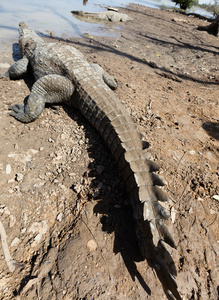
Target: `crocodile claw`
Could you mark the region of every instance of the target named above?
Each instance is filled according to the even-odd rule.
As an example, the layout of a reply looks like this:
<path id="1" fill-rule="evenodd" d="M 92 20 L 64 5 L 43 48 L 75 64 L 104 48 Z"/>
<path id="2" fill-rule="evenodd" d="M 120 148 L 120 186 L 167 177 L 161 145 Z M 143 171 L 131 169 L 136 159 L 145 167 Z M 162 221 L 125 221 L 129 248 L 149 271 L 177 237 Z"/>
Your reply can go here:
<path id="1" fill-rule="evenodd" d="M 13 115 L 19 113 L 24 112 L 24 106 L 19 104 L 15 104 L 15 105 L 8 106 L 10 107 L 8 109 L 12 111 L 10 114 L 10 115 L 15 116 Z"/>
<path id="2" fill-rule="evenodd" d="M 25 107 L 22 105 L 17 104 L 9 106 L 9 108 L 8 108 L 10 111 L 9 115 L 13 117 L 18 120 L 23 122 L 26 123 L 29 121 L 27 119 L 26 121 Z"/>

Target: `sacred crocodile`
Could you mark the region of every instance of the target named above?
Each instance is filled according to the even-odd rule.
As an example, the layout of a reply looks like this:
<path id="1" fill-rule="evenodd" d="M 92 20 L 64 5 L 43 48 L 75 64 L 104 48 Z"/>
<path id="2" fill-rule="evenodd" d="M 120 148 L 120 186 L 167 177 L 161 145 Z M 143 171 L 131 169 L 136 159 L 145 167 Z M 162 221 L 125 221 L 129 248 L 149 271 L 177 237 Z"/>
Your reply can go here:
<path id="1" fill-rule="evenodd" d="M 120 22 L 125 22 L 133 20 L 128 15 L 114 11 L 107 11 L 96 13 L 91 13 L 80 11 L 71 11 L 72 14 L 76 17 L 80 18 L 84 21 L 93 22 L 101 21 Z"/>
<path id="2" fill-rule="evenodd" d="M 123 22 L 132 21 L 132 17 L 131 19 L 128 15 L 124 14 L 114 11 L 104 11 L 97 13 L 90 13 L 79 10 L 72 10 L 71 12 L 74 16 L 82 19 L 82 21 L 86 21 L 89 22 L 94 23 L 98 21 L 102 21 L 119 22 Z"/>
<path id="3" fill-rule="evenodd" d="M 173 275 L 176 275 L 175 268 L 170 268 L 168 264 L 172 261 L 169 253 L 166 249 L 164 242 L 176 249 L 175 242 L 162 219 L 168 219 L 169 213 L 161 206 L 160 201 L 167 201 L 168 197 L 162 189 L 157 186 L 164 186 L 164 180 L 154 172 L 159 170 L 157 163 L 148 159 L 148 154 L 143 145 L 142 136 L 132 118 L 116 95 L 104 82 L 100 75 L 85 59 L 82 53 L 72 46 L 56 43 L 47 43 L 41 38 L 22 21 L 19 25 L 19 45 L 22 58 L 9 68 L 6 75 L 12 78 L 18 78 L 25 74 L 29 64 L 32 69 L 35 81 L 28 99 L 23 106 L 17 104 L 10 107 L 10 114 L 18 120 L 27 123 L 33 121 L 40 116 L 46 103 L 59 103 L 63 102 L 78 109 L 97 130 L 111 151 L 124 181 L 133 212 L 139 249 L 142 255 L 155 270 L 169 299 L 181 299 L 177 289 L 177 285 Z"/>

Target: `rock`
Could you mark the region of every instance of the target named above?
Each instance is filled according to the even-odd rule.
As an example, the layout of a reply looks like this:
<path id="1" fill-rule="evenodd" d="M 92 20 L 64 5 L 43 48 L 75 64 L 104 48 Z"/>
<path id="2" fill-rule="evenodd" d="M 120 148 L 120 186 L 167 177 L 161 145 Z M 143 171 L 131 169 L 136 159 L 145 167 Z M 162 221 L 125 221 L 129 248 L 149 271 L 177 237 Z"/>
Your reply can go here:
<path id="1" fill-rule="evenodd" d="M 218 202 L 219 200 L 219 195 L 213 195 L 213 197 L 212 195 L 213 199 L 217 200 Z"/>
<path id="2" fill-rule="evenodd" d="M 34 239 L 34 241 L 38 244 L 39 244 L 42 238 L 42 233 L 40 233 L 36 235 Z"/>
<path id="3" fill-rule="evenodd" d="M 185 19 L 178 18 L 174 18 L 171 20 L 177 23 L 180 23 L 185 22 L 183 23 L 188 23 L 190 22 L 185 20 Z"/>
<path id="4" fill-rule="evenodd" d="M 1 205 L 0 206 L 0 214 L 4 214 L 9 215 L 11 214 L 8 208 L 3 204 Z"/>
<path id="5" fill-rule="evenodd" d="M 34 154 L 34 155 L 38 153 L 38 150 L 34 149 L 29 149 L 28 154 Z"/>
<path id="6" fill-rule="evenodd" d="M 24 211 L 23 215 L 23 219 L 24 223 L 26 223 L 28 218 L 27 219 L 27 215 Z"/>
<path id="7" fill-rule="evenodd" d="M 56 216 L 57 221 L 61 222 L 63 217 L 63 213 L 61 211 L 57 216 L 57 218 Z"/>
<path id="8" fill-rule="evenodd" d="M 73 190 L 79 194 L 80 193 L 82 189 L 82 185 L 78 183 L 79 184 L 75 184 L 73 188 L 75 189 Z"/>
<path id="9" fill-rule="evenodd" d="M 96 250 L 97 248 L 97 244 L 93 239 L 89 241 L 88 241 L 87 245 L 87 249 L 91 252 Z"/>
<path id="10" fill-rule="evenodd" d="M 62 139 L 60 140 L 66 140 L 67 136 L 66 138 L 66 134 L 62 133 L 60 138 Z"/>
<path id="11" fill-rule="evenodd" d="M 116 8 L 111 7 L 107 7 L 108 12 L 109 11 L 113 11 L 118 12 L 118 9 Z"/>
<path id="12" fill-rule="evenodd" d="M 18 173 L 15 175 L 15 179 L 17 182 L 21 182 L 22 181 L 24 176 L 22 175 L 24 174 Z"/>
<path id="13" fill-rule="evenodd" d="M 9 215 L 9 220 L 8 227 L 11 228 L 13 227 L 16 222 L 16 218 L 12 215 Z"/>
<path id="14" fill-rule="evenodd" d="M 195 155 L 196 152 L 194 150 L 190 150 L 189 152 L 191 155 Z"/>
<path id="15" fill-rule="evenodd" d="M 7 164 L 6 167 L 6 174 L 9 175 L 10 174 L 12 169 L 10 164 Z"/>
<path id="16" fill-rule="evenodd" d="M 20 231 L 23 235 L 26 231 L 26 228 L 24 227 L 23 229 L 22 227 Z"/>
<path id="17" fill-rule="evenodd" d="M 34 222 L 29 229 L 28 232 L 32 232 L 33 234 L 37 232 L 43 234 L 45 234 L 47 232 L 48 228 L 49 228 L 46 220 L 44 220 L 40 222 Z"/>
<path id="18" fill-rule="evenodd" d="M 33 186 L 37 188 L 39 188 L 45 185 L 45 182 L 37 182 L 39 183 L 35 183 Z"/>
<path id="19" fill-rule="evenodd" d="M 11 247 L 17 246 L 21 241 L 20 240 L 18 237 L 16 237 L 12 240 L 11 245 Z"/>

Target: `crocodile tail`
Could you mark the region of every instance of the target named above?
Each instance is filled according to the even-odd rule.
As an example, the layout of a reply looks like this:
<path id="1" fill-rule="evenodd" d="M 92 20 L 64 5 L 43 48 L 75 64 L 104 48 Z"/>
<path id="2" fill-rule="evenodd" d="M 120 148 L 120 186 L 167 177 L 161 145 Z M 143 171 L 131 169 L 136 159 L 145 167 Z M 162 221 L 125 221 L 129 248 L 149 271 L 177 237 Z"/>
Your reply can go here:
<path id="1" fill-rule="evenodd" d="M 148 224 L 152 239 L 155 247 L 158 246 L 159 241 L 163 240 L 171 246 L 171 247 L 176 248 L 174 240 L 165 224 L 161 221 L 169 219 L 169 213 L 160 203 L 168 200 L 167 196 L 159 186 L 164 186 L 165 184 L 162 178 L 154 172 L 159 170 L 158 164 L 148 159 L 148 155 L 146 151 L 142 149 L 142 135 L 138 132 L 137 127 L 130 116 L 124 114 L 114 119 L 104 127 L 100 126 L 99 131 L 102 135 L 110 149 L 116 161 L 126 187 L 133 209 L 134 217 L 137 223 L 142 223 L 141 237 L 138 236 L 139 240 L 145 245 L 147 245 L 148 238 L 144 235 L 148 235 Z M 146 246 L 142 250 L 143 256 L 147 259 L 146 250 Z"/>
<path id="2" fill-rule="evenodd" d="M 162 219 L 169 219 L 169 214 L 159 202 L 168 200 L 167 195 L 157 186 L 162 186 L 165 184 L 161 177 L 154 172 L 159 171 L 159 166 L 154 162 L 148 159 L 148 154 L 143 148 L 142 136 L 132 118 L 119 100 L 112 91 L 107 88 L 102 89 L 102 81 L 101 84 L 101 94 L 98 89 L 94 89 L 91 84 L 93 79 L 86 80 L 81 80 L 80 97 L 78 103 L 78 107 L 84 115 L 93 125 L 104 139 L 111 152 L 114 157 L 126 187 L 133 209 L 133 213 L 137 224 L 141 224 L 138 237 L 142 255 L 147 258 L 146 251 L 147 240 L 152 238 L 154 246 L 157 247 L 160 240 L 163 240 L 173 247 L 177 248 L 174 241 L 166 226 L 163 224 Z M 91 97 L 86 91 L 85 86 L 88 86 Z M 141 244 L 146 246 L 141 248 Z"/>
<path id="3" fill-rule="evenodd" d="M 133 208 L 134 217 L 136 221 L 142 223 L 142 233 L 139 239 L 143 240 L 143 245 L 147 245 L 148 239 L 152 239 L 154 246 L 158 246 L 159 241 L 163 240 L 171 246 L 171 247 L 176 248 L 174 240 L 165 224 L 161 221 L 169 219 L 169 213 L 160 203 L 168 200 L 167 196 L 159 186 L 164 186 L 165 184 L 162 178 L 154 172 L 158 170 L 158 165 L 150 160 L 144 158 L 145 155 L 144 150 L 133 149 L 124 153 L 117 165 L 121 166 L 126 160 L 126 166 L 120 171 L 125 182 L 127 191 Z M 145 246 L 142 249 L 143 256 L 147 258 Z"/>
<path id="4" fill-rule="evenodd" d="M 173 278 L 172 274 L 176 274 L 176 270 L 169 270 L 168 266 L 165 259 L 169 254 L 162 242 L 164 241 L 174 248 L 177 248 L 174 240 L 163 221 L 169 218 L 169 214 L 160 203 L 168 200 L 167 196 L 159 186 L 164 186 L 164 182 L 160 176 L 155 173 L 159 168 L 158 164 L 148 159 L 148 154 L 143 148 L 142 136 L 132 118 L 119 100 L 111 90 L 103 85 L 102 80 L 98 79 L 97 75 L 90 67 L 89 71 L 92 76 L 86 77 L 87 71 L 86 67 L 84 71 L 77 75 L 77 88 L 80 98 L 78 101 L 78 107 L 82 113 L 98 131 L 111 151 L 114 157 L 126 187 L 132 207 L 139 247 L 142 255 L 156 271 L 159 275 L 168 276 L 168 285 L 164 283 L 165 289 L 174 291 L 176 283 Z M 161 245 L 163 245 L 163 253 L 161 250 Z"/>
<path id="5" fill-rule="evenodd" d="M 166 248 L 164 242 L 176 249 L 176 245 L 174 240 L 167 227 L 162 220 L 167 220 L 169 217 L 169 212 L 159 203 L 169 200 L 166 194 L 159 186 L 163 186 L 164 182 L 160 176 L 155 173 L 159 168 L 156 163 L 144 157 L 146 153 L 142 150 L 133 149 L 124 153 L 120 158 L 118 165 L 122 166 L 126 160 L 126 165 L 121 171 L 126 187 L 132 207 L 138 243 L 141 254 L 148 262 L 150 266 L 154 268 L 163 286 L 165 292 L 168 299 L 175 299 L 180 300 L 181 298 L 178 292 L 176 282 L 174 278 L 177 274 L 174 262 L 170 254 Z"/>
<path id="6" fill-rule="evenodd" d="M 100 130 L 116 161 L 126 187 L 132 207 L 136 230 L 136 233 L 140 251 L 143 256 L 155 270 L 163 285 L 165 293 L 169 299 L 181 299 L 177 289 L 177 285 L 173 275 L 176 275 L 176 269 L 173 261 L 163 242 L 163 241 L 176 249 L 176 245 L 174 240 L 163 220 L 167 220 L 171 214 L 159 203 L 168 201 L 168 195 L 158 186 L 164 186 L 165 184 L 162 178 L 155 172 L 159 170 L 158 164 L 148 159 L 148 153 L 142 149 L 142 136 L 138 131 L 136 126 L 129 115 L 122 116 L 112 120 L 111 124 Z"/>

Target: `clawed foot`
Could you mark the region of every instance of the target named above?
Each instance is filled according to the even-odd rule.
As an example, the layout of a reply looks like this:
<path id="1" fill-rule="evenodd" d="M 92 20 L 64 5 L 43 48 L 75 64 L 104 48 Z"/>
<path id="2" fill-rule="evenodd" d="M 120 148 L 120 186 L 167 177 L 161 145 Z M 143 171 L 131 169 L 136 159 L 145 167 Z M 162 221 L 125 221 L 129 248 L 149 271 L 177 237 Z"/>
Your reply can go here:
<path id="1" fill-rule="evenodd" d="M 10 107 L 8 108 L 11 112 L 10 111 L 10 115 L 14 116 L 19 113 L 23 113 L 22 112 L 24 113 L 24 106 L 19 104 L 15 104 L 15 105 L 8 106 Z"/>
<path id="2" fill-rule="evenodd" d="M 28 105 L 24 104 L 25 105 L 15 104 L 15 105 L 8 106 L 10 111 L 9 115 L 12 116 L 19 121 L 25 123 L 29 123 L 35 120 L 36 118 L 36 117 L 33 112 L 28 109 Z"/>
<path id="3" fill-rule="evenodd" d="M 24 106 L 19 104 L 17 104 L 9 106 L 10 113 L 8 114 L 11 116 L 12 116 L 18 120 L 23 120 L 23 119 L 25 115 L 24 110 Z"/>
<path id="4" fill-rule="evenodd" d="M 9 106 L 10 113 L 9 114 L 9 115 L 14 117 L 16 119 L 22 122 L 29 122 L 27 121 L 26 120 L 26 116 L 24 110 L 24 106 L 19 104 L 17 104 Z"/>

